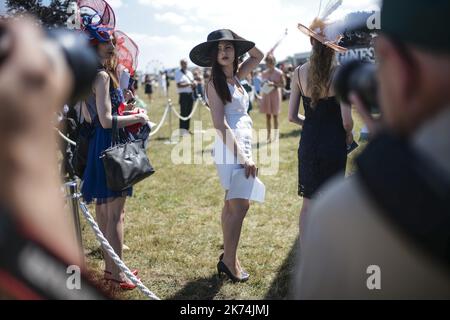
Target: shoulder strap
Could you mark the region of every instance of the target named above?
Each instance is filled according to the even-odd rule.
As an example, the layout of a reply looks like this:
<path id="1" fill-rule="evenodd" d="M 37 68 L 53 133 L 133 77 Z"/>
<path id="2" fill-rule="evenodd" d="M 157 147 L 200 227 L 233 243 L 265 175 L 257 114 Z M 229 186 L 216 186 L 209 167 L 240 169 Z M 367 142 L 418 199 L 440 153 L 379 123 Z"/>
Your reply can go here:
<path id="1" fill-rule="evenodd" d="M 118 122 L 117 117 L 118 116 L 114 115 L 112 117 L 112 146 L 114 146 L 118 144 L 119 142 Z"/>
<path id="2" fill-rule="evenodd" d="M 301 95 L 304 96 L 303 87 L 302 89 L 300 74 L 300 66 L 298 69 L 298 83 L 300 90 Z"/>
<path id="3" fill-rule="evenodd" d="M 79 109 L 78 120 L 77 124 L 78 126 L 81 122 L 81 119 L 83 111 L 83 106 L 86 102 L 83 100 L 84 101 L 80 101 L 78 102 L 80 107 Z M 74 107 L 75 109 L 76 104 Z"/>
<path id="4" fill-rule="evenodd" d="M 382 134 L 369 144 L 366 149 L 357 160 L 358 174 L 364 186 L 373 200 L 381 208 L 380 212 L 389 220 L 403 233 L 413 240 L 416 244 L 434 257 L 450 266 L 450 178 L 445 176 L 435 167 L 431 161 L 411 148 L 408 142 L 388 134 Z"/>

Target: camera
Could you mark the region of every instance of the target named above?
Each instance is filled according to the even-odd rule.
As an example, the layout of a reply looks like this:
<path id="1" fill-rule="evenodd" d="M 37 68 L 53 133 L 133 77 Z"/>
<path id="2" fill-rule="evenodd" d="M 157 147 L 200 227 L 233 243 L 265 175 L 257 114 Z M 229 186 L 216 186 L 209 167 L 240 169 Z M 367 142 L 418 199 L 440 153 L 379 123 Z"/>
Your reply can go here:
<path id="1" fill-rule="evenodd" d="M 355 92 L 360 98 L 367 110 L 371 114 L 375 114 L 379 113 L 379 105 L 377 97 L 378 85 L 376 77 L 376 65 L 372 63 L 358 60 L 353 60 L 343 64 L 336 74 L 334 80 L 334 87 L 337 98 L 341 101 L 350 105 L 349 96 L 351 92 Z"/>
<path id="2" fill-rule="evenodd" d="M 89 45 L 88 41 L 82 34 L 64 29 L 54 29 L 46 31 L 46 37 L 45 41 L 49 41 L 53 46 L 62 53 L 73 77 L 74 83 L 70 99 L 71 104 L 75 102 L 90 92 L 92 83 L 95 79 L 99 62 L 96 52 Z M 8 58 L 13 52 L 14 44 L 15 40 L 6 23 L 0 23 L 0 66 L 6 62 Z"/>
<path id="3" fill-rule="evenodd" d="M 97 69 L 100 63 L 97 55 L 94 49 L 89 44 L 86 38 L 74 31 L 70 31 L 66 29 L 52 29 L 47 32 L 48 39 L 55 42 L 64 54 L 68 65 L 74 78 L 74 86 L 70 100 L 71 103 L 74 103 L 91 92 L 92 90 L 92 84 L 94 81 L 97 73 Z"/>

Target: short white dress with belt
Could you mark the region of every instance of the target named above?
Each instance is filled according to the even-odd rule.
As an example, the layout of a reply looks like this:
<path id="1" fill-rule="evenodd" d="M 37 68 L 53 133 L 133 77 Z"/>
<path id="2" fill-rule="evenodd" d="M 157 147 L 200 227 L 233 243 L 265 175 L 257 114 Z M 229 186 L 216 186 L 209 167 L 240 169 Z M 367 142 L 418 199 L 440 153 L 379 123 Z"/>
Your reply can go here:
<path id="1" fill-rule="evenodd" d="M 243 93 L 239 91 L 236 85 L 228 84 L 232 100 L 224 106 L 225 119 L 232 131 L 236 139 L 238 145 L 243 152 L 246 159 L 252 159 L 252 134 L 253 122 L 247 112 L 249 105 L 249 97 L 246 91 L 241 87 Z M 225 190 L 229 190 L 230 188 L 234 170 L 244 168 L 235 155 L 223 142 L 222 138 L 216 135 L 214 148 L 212 153 L 218 172 L 221 184 Z M 238 79 L 235 80 L 239 83 Z"/>

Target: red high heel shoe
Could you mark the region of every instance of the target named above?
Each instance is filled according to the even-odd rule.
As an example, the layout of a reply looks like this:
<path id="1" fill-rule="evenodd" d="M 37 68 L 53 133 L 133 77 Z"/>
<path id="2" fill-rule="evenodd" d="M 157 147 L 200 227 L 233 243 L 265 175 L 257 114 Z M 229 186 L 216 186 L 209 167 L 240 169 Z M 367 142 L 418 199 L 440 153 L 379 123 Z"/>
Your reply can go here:
<path id="1" fill-rule="evenodd" d="M 133 283 L 124 282 L 114 279 L 105 279 L 105 280 L 114 282 L 115 283 L 119 284 L 120 288 L 123 290 L 132 290 L 136 288 L 137 286 Z M 139 278 L 138 278 L 139 280 L 141 279 Z"/>
<path id="2" fill-rule="evenodd" d="M 132 290 L 136 288 L 137 287 L 134 283 L 130 283 L 121 281 L 111 278 L 105 277 L 104 275 L 104 278 L 105 280 L 114 282 L 119 284 L 120 288 L 123 290 Z M 139 271 L 137 270 L 133 270 L 132 272 L 135 276 L 137 275 Z M 111 272 L 105 270 L 104 272 L 107 274 L 111 274 Z M 139 280 L 141 279 L 139 278 L 138 278 Z"/>

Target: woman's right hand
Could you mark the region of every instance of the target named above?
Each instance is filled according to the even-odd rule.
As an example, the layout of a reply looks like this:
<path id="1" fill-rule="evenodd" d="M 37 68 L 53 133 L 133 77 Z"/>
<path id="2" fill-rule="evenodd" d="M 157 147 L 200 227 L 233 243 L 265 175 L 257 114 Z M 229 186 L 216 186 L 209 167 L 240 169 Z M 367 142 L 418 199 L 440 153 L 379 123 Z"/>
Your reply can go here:
<path id="1" fill-rule="evenodd" d="M 255 164 L 252 160 L 246 160 L 244 164 L 245 174 L 247 179 L 251 176 L 253 176 L 255 178 L 257 174 L 257 168 Z"/>
<path id="2" fill-rule="evenodd" d="M 148 122 L 149 120 L 149 118 L 147 114 L 143 113 L 139 112 L 141 113 L 139 113 L 135 115 L 136 119 L 140 122 L 138 123 L 144 124 Z"/>

